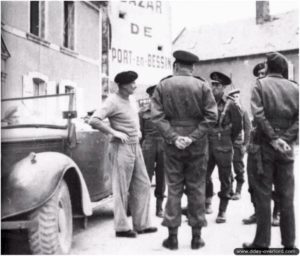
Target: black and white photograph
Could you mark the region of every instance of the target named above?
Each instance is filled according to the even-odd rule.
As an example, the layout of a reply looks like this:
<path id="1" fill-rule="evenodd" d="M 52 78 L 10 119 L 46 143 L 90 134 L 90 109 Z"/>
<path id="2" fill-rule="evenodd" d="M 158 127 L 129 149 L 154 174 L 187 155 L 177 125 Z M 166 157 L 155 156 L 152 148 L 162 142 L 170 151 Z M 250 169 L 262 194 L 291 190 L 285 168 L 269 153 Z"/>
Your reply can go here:
<path id="1" fill-rule="evenodd" d="M 63 254 L 82 255 L 299 255 L 300 185 L 299 168 L 299 2 L 295 0 L 241 0 L 79 1 L 50 0 L 42 1 L 1 1 L 1 247 L 1 255 Z"/>

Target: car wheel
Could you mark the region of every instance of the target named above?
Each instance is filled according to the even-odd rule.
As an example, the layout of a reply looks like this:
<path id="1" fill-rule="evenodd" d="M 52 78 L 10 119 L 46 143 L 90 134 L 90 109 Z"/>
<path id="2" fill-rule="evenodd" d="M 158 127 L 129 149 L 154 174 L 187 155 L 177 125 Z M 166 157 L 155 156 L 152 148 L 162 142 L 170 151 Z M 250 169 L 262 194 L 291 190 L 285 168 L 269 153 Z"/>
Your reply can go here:
<path id="1" fill-rule="evenodd" d="M 29 216 L 30 220 L 34 220 L 39 224 L 29 229 L 28 233 L 29 237 L 29 243 L 32 254 L 65 254 L 69 253 L 71 247 L 72 239 L 73 224 L 72 217 L 72 210 L 70 196 L 69 191 L 67 185 L 64 180 L 61 183 L 54 196 L 42 206 L 33 212 Z"/>

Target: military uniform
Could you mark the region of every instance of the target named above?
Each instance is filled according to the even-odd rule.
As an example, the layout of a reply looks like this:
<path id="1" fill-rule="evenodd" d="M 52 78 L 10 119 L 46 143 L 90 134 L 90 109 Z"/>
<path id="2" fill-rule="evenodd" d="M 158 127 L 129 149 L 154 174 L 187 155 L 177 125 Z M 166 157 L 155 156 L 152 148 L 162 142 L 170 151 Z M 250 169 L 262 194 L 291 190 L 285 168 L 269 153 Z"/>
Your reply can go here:
<path id="1" fill-rule="evenodd" d="M 182 62 L 185 63 L 190 63 L 188 57 L 193 57 L 194 63 L 197 56 L 181 51 L 177 55 L 174 53 L 175 60 L 180 62 L 176 67 L 181 67 L 176 70 L 174 76 L 167 77 L 158 84 L 153 96 L 151 113 L 153 122 L 156 124 L 159 131 L 165 139 L 164 147 L 165 153 L 165 166 L 166 182 L 168 186 L 168 194 L 164 217 L 162 225 L 169 228 L 169 238 L 163 242 L 163 246 L 172 249 L 177 249 L 177 229 L 181 224 L 181 199 L 185 188 L 188 200 L 188 223 L 193 229 L 192 249 L 197 249 L 203 246 L 203 242 L 199 240 L 201 227 L 206 225 L 205 212 L 205 182 L 208 147 L 207 134 L 208 128 L 216 122 L 217 118 L 217 112 L 216 103 L 213 97 L 211 89 L 206 84 L 203 80 L 192 76 L 191 71 L 180 66 Z M 192 141 L 190 145 L 184 149 L 179 149 L 176 145 L 176 140 L 181 136 L 188 136 Z M 181 52 L 184 56 L 180 56 Z M 184 58 L 186 54 L 188 58 Z"/>
<path id="2" fill-rule="evenodd" d="M 154 172 L 155 172 L 156 184 L 154 193 L 157 200 L 156 203 L 156 215 L 159 217 L 163 217 L 162 205 L 164 197 L 165 188 L 164 165 L 164 161 L 163 138 L 158 131 L 153 123 L 151 119 L 151 110 L 149 105 L 140 111 L 140 123 L 142 134 L 142 149 L 147 170 L 150 181 L 151 183 Z"/>
<path id="3" fill-rule="evenodd" d="M 284 247 L 289 248 L 294 247 L 295 239 L 295 225 L 294 206 L 293 202 L 294 196 L 294 178 L 293 169 L 294 163 L 293 150 L 288 150 L 284 153 L 278 150 L 275 150 L 271 144 L 281 139 L 291 146 L 295 142 L 298 133 L 299 95 L 299 90 L 297 85 L 286 79 L 281 75 L 286 64 L 286 59 L 280 53 L 271 53 L 267 55 L 267 63 L 269 74 L 264 78 L 258 79 L 256 85 L 253 90 L 251 100 L 251 107 L 254 118 L 262 135 L 260 141 L 263 169 L 263 173 L 253 172 L 253 187 L 256 205 L 257 225 L 256 234 L 252 244 L 244 244 L 245 248 L 256 247 L 262 247 L 266 248 L 270 245 L 271 231 L 271 213 L 270 206 L 272 194 L 272 184 L 274 183 L 276 192 L 280 199 L 280 224 L 282 243 Z"/>
<path id="4" fill-rule="evenodd" d="M 244 159 L 245 153 L 249 143 L 250 138 L 251 124 L 247 111 L 243 109 L 241 109 L 242 113 L 242 130 L 233 144 L 233 169 L 236 176 L 235 177 L 236 182 L 237 182 L 235 194 L 232 197 L 233 200 L 237 200 L 240 198 L 242 186 L 245 180 L 244 177 L 244 171 L 245 173 L 244 167 L 245 167 L 244 163 Z"/>
<path id="5" fill-rule="evenodd" d="M 233 155 L 233 143 L 236 139 L 242 128 L 242 117 L 240 108 L 231 100 L 230 100 L 224 95 L 217 101 L 218 111 L 218 121 L 214 128 L 209 130 L 209 158 L 207 167 L 206 188 L 206 208 L 210 208 L 211 202 L 213 195 L 213 185 L 211 177 L 213 170 L 217 164 L 219 175 L 219 179 L 221 184 L 221 188 L 218 194 L 220 198 L 219 211 L 217 219 L 217 223 L 221 223 L 226 221 L 225 214 L 228 205 L 228 201 L 231 197 L 232 180 L 231 167 Z M 218 72 L 213 72 L 210 77 L 225 86 L 231 83 L 231 80 L 223 74 Z M 217 73 L 217 77 L 213 77 L 215 73 Z M 222 77 L 226 77 L 226 79 Z"/>
<path id="6" fill-rule="evenodd" d="M 254 214 L 247 218 L 243 219 L 243 224 L 252 224 L 256 223 L 256 207 L 253 188 L 253 182 L 254 178 L 253 174 L 257 172 L 258 173 L 263 173 L 262 160 L 261 153 L 260 140 L 261 134 L 258 133 L 257 125 L 253 120 L 250 135 L 250 139 L 247 151 L 248 153 L 247 161 L 247 165 L 248 187 L 249 185 L 248 191 L 250 195 L 251 201 L 254 207 Z M 274 206 L 272 220 L 272 226 L 279 226 L 279 218 L 280 213 L 279 208 L 279 197 L 274 190 L 272 193 L 272 198 L 274 202 Z M 265 76 L 265 64 L 264 62 L 256 64 L 253 70 L 253 76 L 261 78 Z"/>

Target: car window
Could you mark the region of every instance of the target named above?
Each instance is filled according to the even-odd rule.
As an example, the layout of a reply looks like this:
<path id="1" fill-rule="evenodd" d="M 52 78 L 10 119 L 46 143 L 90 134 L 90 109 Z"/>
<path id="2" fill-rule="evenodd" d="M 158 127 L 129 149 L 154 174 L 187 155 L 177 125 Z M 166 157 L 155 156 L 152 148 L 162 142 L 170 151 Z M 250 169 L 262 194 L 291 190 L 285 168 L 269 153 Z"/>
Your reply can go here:
<path id="1" fill-rule="evenodd" d="M 63 111 L 68 111 L 70 107 L 70 101 L 71 99 L 70 94 L 65 94 L 63 95 L 58 95 L 22 98 L 8 99 L 3 99 L 1 102 L 1 126 L 2 128 L 11 126 L 15 127 L 27 125 L 40 125 L 63 126 L 67 126 L 67 119 L 63 119 Z"/>

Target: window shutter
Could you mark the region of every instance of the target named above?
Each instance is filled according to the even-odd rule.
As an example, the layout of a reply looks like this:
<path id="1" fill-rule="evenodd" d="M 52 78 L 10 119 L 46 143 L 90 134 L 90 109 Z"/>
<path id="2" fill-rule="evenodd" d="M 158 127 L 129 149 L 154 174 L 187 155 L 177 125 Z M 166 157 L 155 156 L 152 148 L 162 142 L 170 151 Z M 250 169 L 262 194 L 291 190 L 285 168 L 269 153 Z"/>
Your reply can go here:
<path id="1" fill-rule="evenodd" d="M 28 97 L 33 96 L 33 92 L 34 90 L 32 78 L 27 75 L 24 75 L 23 78 L 23 97 Z"/>
<path id="2" fill-rule="evenodd" d="M 65 83 L 64 82 L 60 82 L 59 85 L 59 94 L 65 94 Z"/>
<path id="3" fill-rule="evenodd" d="M 49 81 L 47 84 L 47 94 L 54 95 L 52 94 L 56 94 L 56 82 L 54 81 Z"/>

